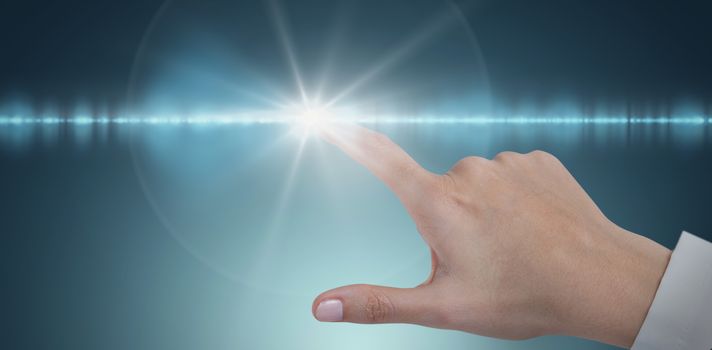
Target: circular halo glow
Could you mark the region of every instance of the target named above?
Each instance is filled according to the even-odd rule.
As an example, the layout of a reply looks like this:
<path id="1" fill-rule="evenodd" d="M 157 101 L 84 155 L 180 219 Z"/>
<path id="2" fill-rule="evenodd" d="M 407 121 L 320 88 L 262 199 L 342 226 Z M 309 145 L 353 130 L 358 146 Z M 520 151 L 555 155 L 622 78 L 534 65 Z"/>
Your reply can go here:
<path id="1" fill-rule="evenodd" d="M 132 113 L 139 115 L 220 116 L 245 116 L 246 121 L 233 128 L 196 127 L 151 138 L 132 137 L 132 155 L 139 180 L 149 202 L 170 235 L 193 256 L 222 275 L 255 288 L 286 295 L 311 295 L 312 289 L 298 271 L 307 271 L 321 281 L 349 276 L 385 282 L 422 258 L 410 255 L 422 247 L 422 240 L 411 232 L 409 219 L 397 206 L 387 210 L 370 202 L 382 189 L 352 178 L 345 157 L 332 158 L 321 142 L 307 142 L 322 135 L 321 131 L 343 123 L 378 123 L 459 110 L 489 96 L 485 64 L 465 18 L 446 0 L 425 0 L 414 7 L 412 1 L 342 0 L 270 1 L 276 6 L 257 6 L 252 2 L 211 2 L 184 0 L 166 3 L 145 34 L 132 71 L 128 95 Z M 380 259 L 364 261 L 359 254 L 344 255 L 343 239 L 348 239 L 350 252 L 368 250 Z M 371 242 L 383 240 L 383 231 L 390 231 L 388 242 L 373 248 Z M 389 218 L 363 221 L 359 217 Z"/>

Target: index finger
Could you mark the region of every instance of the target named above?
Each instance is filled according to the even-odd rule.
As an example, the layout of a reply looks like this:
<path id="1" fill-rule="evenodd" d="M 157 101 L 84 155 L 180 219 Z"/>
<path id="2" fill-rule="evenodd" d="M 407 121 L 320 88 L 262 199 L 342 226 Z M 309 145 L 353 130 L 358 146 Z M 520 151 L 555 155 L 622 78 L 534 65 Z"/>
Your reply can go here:
<path id="1" fill-rule="evenodd" d="M 418 164 L 411 156 L 384 134 L 377 132 L 355 124 L 337 123 L 332 123 L 320 130 L 320 135 L 328 142 L 334 144 L 342 150 L 350 157 L 365 167 L 388 186 L 401 200 L 407 206 L 412 206 L 421 202 L 423 192 L 434 184 L 436 175 L 428 171 Z"/>

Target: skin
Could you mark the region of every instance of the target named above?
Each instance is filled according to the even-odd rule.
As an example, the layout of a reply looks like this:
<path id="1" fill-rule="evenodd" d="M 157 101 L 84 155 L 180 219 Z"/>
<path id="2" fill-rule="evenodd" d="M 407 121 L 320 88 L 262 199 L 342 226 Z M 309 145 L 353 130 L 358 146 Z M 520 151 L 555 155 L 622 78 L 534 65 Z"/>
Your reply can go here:
<path id="1" fill-rule="evenodd" d="M 350 285 L 324 292 L 315 299 L 312 312 L 319 319 L 319 304 L 341 302 L 341 316 L 327 320 L 357 323 L 409 323 L 438 328 L 458 330 L 486 336 L 508 339 L 523 339 L 552 334 L 576 336 L 628 348 L 632 345 L 651 304 L 671 254 L 668 249 L 644 237 L 620 228 L 606 217 L 557 158 L 540 150 L 525 154 L 503 152 L 491 160 L 470 156 L 459 161 L 445 175 L 434 174 L 424 169 L 403 150 L 384 135 L 355 125 L 339 125 L 322 128 L 320 134 L 370 171 L 395 193 L 416 223 L 418 230 L 432 252 L 432 270 L 429 278 L 416 288 L 395 288 L 367 285 Z"/>

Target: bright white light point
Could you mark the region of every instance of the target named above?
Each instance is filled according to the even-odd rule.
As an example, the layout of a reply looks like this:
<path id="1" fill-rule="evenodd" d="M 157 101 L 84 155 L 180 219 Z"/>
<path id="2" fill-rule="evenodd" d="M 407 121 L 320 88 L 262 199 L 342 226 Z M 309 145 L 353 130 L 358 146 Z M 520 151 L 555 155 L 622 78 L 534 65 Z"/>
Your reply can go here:
<path id="1" fill-rule="evenodd" d="M 320 105 L 309 105 L 298 108 L 295 114 L 295 121 L 297 128 L 301 131 L 304 136 L 308 136 L 322 130 L 332 120 L 333 116 L 329 109 Z"/>

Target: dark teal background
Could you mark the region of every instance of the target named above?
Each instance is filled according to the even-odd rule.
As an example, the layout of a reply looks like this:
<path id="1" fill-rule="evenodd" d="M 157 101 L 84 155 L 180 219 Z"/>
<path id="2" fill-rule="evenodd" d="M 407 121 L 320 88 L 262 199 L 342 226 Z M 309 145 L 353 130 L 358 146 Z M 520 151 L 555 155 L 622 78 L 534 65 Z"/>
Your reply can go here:
<path id="1" fill-rule="evenodd" d="M 501 341 L 462 333 L 402 325 L 371 326 L 317 323 L 310 314 L 312 298 L 323 290 L 349 283 L 376 283 L 407 287 L 418 283 L 428 275 L 427 249 L 395 198 L 376 179 L 328 145 L 309 139 L 288 187 L 297 140 L 272 141 L 284 133 L 283 126 L 238 126 L 225 130 L 168 128 L 153 145 L 150 131 L 140 131 L 134 142 L 116 132 L 105 138 L 91 136 L 79 142 L 74 128 L 58 128 L 56 139 L 31 138 L 20 147 L 0 146 L 0 272 L 1 348 L 13 349 L 236 349 L 250 348 L 373 349 L 606 349 L 605 345 L 564 337 L 548 337 L 522 342 Z M 712 87 L 712 33 L 706 24 L 710 8 L 704 1 L 499 1 L 473 3 L 466 15 L 481 44 L 491 80 L 492 95 L 503 108 L 513 110 L 532 101 L 547 103 L 563 98 L 584 110 L 593 110 L 601 101 L 657 116 L 676 109 L 678 100 L 693 100 L 709 118 Z M 492 157 L 499 151 L 544 149 L 558 156 L 613 222 L 672 248 L 683 229 L 711 240 L 712 142 L 709 125 L 685 126 L 379 126 L 429 169 L 440 173 L 466 154 Z M 5 103 L 20 96 L 31 105 L 53 100 L 61 108 L 71 108 L 79 98 L 118 108 L 125 102 L 135 51 L 161 1 L 20 1 L 0 3 L 0 96 Z M 146 187 L 155 192 L 153 205 L 146 199 Z M 261 6 L 260 2 L 241 2 L 246 6 Z M 143 186 L 135 169 L 143 169 Z"/>

